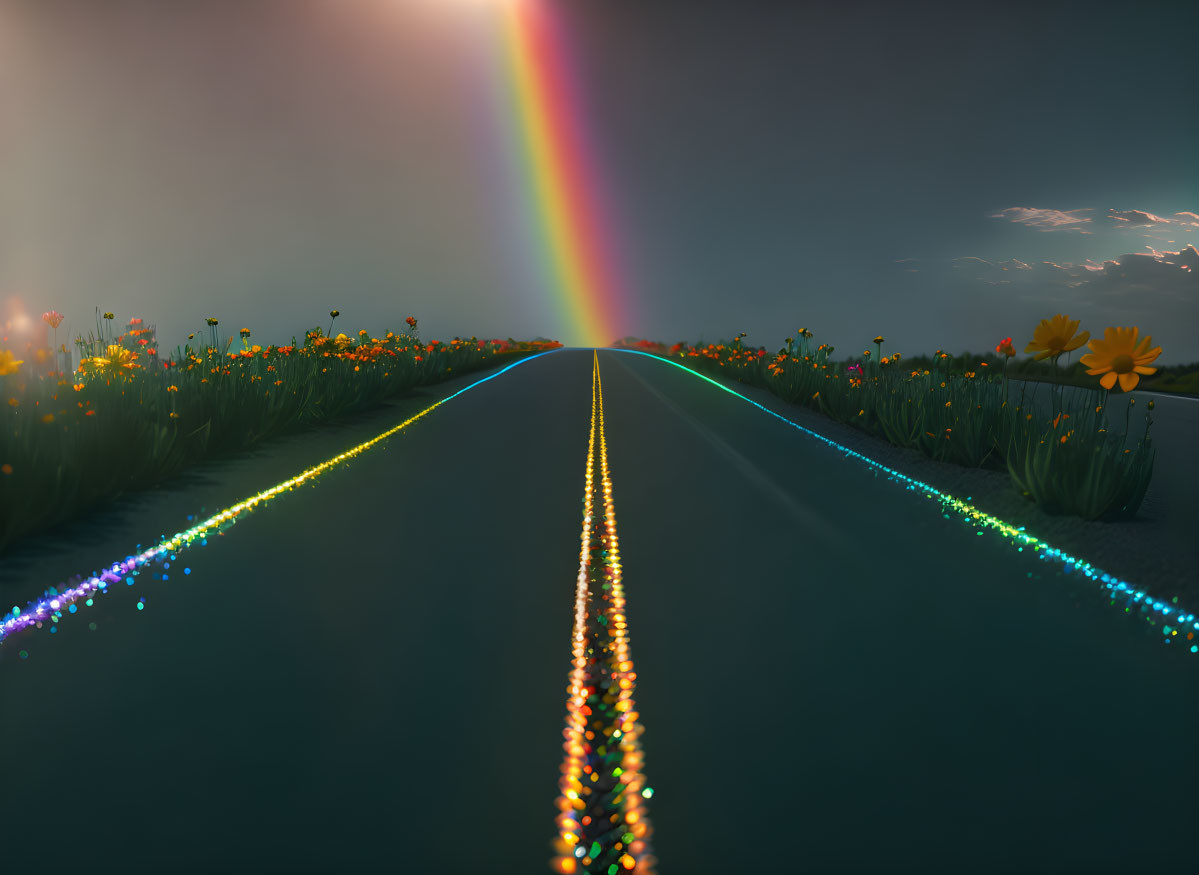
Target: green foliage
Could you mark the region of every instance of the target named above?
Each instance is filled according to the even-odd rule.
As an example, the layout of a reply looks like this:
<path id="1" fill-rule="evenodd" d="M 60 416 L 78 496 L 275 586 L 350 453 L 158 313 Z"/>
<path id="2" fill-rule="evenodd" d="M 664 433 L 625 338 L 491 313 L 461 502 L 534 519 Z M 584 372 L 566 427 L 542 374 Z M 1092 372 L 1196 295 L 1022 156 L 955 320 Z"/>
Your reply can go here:
<path id="1" fill-rule="evenodd" d="M 1100 410 L 1110 395 L 1097 387 L 1097 377 L 1085 377 L 1090 393 L 1068 393 L 1054 389 L 1054 421 L 1037 420 L 1024 405 L 1024 383 L 1018 393 L 1003 369 L 970 353 L 878 360 L 876 353 L 833 363 L 823 347 L 812 353 L 803 337 L 799 344 L 789 340 L 776 355 L 745 349 L 738 338 L 730 344 L 675 345 L 666 356 L 697 370 L 765 388 L 787 401 L 811 407 L 834 419 L 880 437 L 897 446 L 917 449 L 932 459 L 964 466 L 1006 470 L 1020 493 L 1050 513 L 1073 514 L 1089 520 L 1133 518 L 1145 497 L 1152 474 L 1154 454 L 1148 434 L 1152 419 L 1147 415 L 1144 435 L 1134 448 L 1125 448 L 1127 435 L 1116 435 L 1105 429 Z M 1040 376 L 1039 370 L 1029 367 L 1024 373 Z"/>
<path id="2" fill-rule="evenodd" d="M 204 459 L 239 452 L 270 438 L 351 416 L 392 397 L 502 361 L 557 345 L 462 341 L 422 345 L 413 332 L 376 341 L 363 337 L 359 343 L 328 338 L 318 329 L 308 333 L 303 347 L 252 347 L 243 337 L 243 349 L 231 355 L 214 347 L 176 349 L 170 359 L 141 353 L 126 362 L 109 347 L 144 349 L 148 345 L 120 342 L 103 323 L 99 335 L 78 343 L 85 358 L 76 374 L 37 375 L 19 372 L 0 378 L 0 552 L 21 538 L 49 528 L 130 491 L 152 487 Z"/>

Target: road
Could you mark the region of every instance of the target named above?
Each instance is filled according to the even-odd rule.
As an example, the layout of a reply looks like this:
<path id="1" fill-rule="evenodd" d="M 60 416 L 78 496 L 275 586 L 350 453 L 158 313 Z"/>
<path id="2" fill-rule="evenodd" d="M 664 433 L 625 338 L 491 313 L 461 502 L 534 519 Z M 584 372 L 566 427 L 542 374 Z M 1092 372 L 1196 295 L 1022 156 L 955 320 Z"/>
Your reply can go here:
<path id="1" fill-rule="evenodd" d="M 1127 872 L 1193 864 L 1194 788 L 1199 777 L 1199 654 L 1106 602 L 1095 583 L 951 517 L 936 503 L 683 370 L 639 355 L 600 351 L 606 426 L 648 782 L 655 854 L 665 875 L 740 872 Z M 26 629 L 0 644 L 0 832 L 11 871 L 349 871 L 534 873 L 548 870 L 562 744 L 591 399 L 592 352 L 567 349 L 528 361 L 446 403 L 393 438 L 245 517 L 225 533 L 179 554 L 167 582 L 139 576 L 49 629 Z M 383 414 L 344 431 L 317 433 L 144 500 L 93 537 L 9 559 L 0 596 L 22 605 L 55 579 L 115 560 L 214 500 L 234 500 L 299 471 L 300 459 L 367 439 L 393 423 Z"/>

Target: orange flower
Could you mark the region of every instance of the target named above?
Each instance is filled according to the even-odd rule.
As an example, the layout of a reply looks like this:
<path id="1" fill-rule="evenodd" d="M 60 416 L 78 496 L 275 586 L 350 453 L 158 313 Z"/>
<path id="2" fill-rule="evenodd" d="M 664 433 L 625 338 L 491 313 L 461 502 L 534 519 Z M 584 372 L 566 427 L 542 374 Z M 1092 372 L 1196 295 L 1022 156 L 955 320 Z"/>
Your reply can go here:
<path id="1" fill-rule="evenodd" d="M 997 354 L 1005 355 L 1010 358 L 1016 356 L 1016 351 L 1012 343 L 1012 337 L 1007 337 L 1000 342 L 995 348 Z"/>
<path id="2" fill-rule="evenodd" d="M 1112 390 L 1118 378 L 1122 392 L 1131 391 L 1138 383 L 1141 375 L 1150 375 L 1156 373 L 1157 367 L 1148 367 L 1161 353 L 1161 346 L 1150 349 L 1151 337 L 1147 335 L 1143 340 L 1138 337 L 1139 329 L 1135 326 L 1130 328 L 1110 327 L 1105 330 L 1104 338 L 1092 340 L 1088 346 L 1093 351 L 1080 357 L 1081 363 L 1087 366 L 1089 375 L 1102 375 L 1100 385 L 1105 389 Z"/>
<path id="3" fill-rule="evenodd" d="M 1068 316 L 1059 313 L 1050 319 L 1042 320 L 1034 331 L 1034 339 L 1027 344 L 1025 353 L 1036 353 L 1034 360 L 1059 357 L 1062 353 L 1072 351 L 1086 343 L 1090 335 L 1086 330 L 1080 334 L 1075 334 L 1080 324 L 1079 320 L 1069 320 Z"/>

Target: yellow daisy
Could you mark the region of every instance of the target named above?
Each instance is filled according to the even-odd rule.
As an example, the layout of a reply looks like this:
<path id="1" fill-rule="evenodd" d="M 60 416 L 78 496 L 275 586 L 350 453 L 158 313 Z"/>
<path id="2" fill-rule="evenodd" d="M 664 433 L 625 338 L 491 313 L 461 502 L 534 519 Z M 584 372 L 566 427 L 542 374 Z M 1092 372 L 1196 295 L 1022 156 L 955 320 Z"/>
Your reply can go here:
<path id="1" fill-rule="evenodd" d="M 16 373 L 23 360 L 16 360 L 11 351 L 5 350 L 0 350 L 0 376 Z"/>
<path id="2" fill-rule="evenodd" d="M 1120 327 L 1108 327 L 1105 331 L 1104 338 L 1092 340 L 1088 345 L 1092 352 L 1082 356 L 1080 361 L 1090 369 L 1086 372 L 1092 376 L 1102 374 L 1100 385 L 1106 389 L 1112 389 L 1118 378 L 1122 392 L 1128 392 L 1135 388 L 1142 374 L 1149 375 L 1154 374 L 1158 368 L 1147 366 L 1161 354 L 1161 346 L 1150 349 L 1151 337 L 1147 336 L 1138 341 L 1138 328 L 1134 326 L 1130 328 Z"/>
<path id="3" fill-rule="evenodd" d="M 1036 353 L 1034 359 L 1056 358 L 1065 352 L 1073 351 L 1086 343 L 1090 335 L 1085 331 L 1075 336 L 1080 320 L 1069 320 L 1068 316 L 1057 314 L 1051 319 L 1042 320 L 1034 331 L 1034 339 L 1026 345 L 1025 353 Z"/>

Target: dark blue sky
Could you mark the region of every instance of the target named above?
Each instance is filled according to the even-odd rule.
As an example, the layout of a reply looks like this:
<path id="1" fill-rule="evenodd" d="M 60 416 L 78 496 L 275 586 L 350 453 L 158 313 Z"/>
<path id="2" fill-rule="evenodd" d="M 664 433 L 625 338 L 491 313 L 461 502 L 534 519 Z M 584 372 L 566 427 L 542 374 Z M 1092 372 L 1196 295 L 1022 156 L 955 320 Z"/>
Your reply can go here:
<path id="1" fill-rule="evenodd" d="M 1187 5 L 1037 4 L 645 3 L 569 3 L 578 20 L 586 74 L 620 203 L 627 206 L 633 274 L 649 288 L 673 291 L 649 296 L 651 324 L 678 322 L 680 337 L 739 325 L 756 337 L 804 325 L 841 346 L 881 333 L 895 337 L 899 349 L 986 349 L 993 334 L 1030 335 L 1036 320 L 1064 309 L 1101 335 L 1103 320 L 1139 325 L 1167 347 L 1162 359 L 1199 359 L 1199 264 L 1189 273 L 1180 268 L 1188 256 L 1163 256 L 1126 278 L 1073 266 L 1150 251 L 1176 251 L 1199 242 L 1199 218 L 1174 214 L 1199 211 L 1199 114 L 1185 109 L 1199 82 L 1198 16 Z M 1110 211 L 1143 211 L 1172 221 L 1141 225 L 1108 215 Z M 1052 225 L 1053 211 L 1076 211 L 1083 221 Z M 1015 206 L 1046 212 L 990 217 Z M 1013 258 L 1028 266 L 994 267 Z"/>
<path id="2" fill-rule="evenodd" d="M 1039 319 L 1064 311 L 1097 336 L 1108 325 L 1138 325 L 1164 347 L 1161 363 L 1199 360 L 1199 234 L 1199 115 L 1191 106 L 1199 77 L 1194 4 L 898 4 L 556 0 L 573 52 L 580 98 L 634 301 L 625 333 L 671 341 L 750 334 L 749 341 L 775 348 L 800 325 L 849 354 L 882 332 L 889 351 L 988 350 L 1009 334 L 1021 350 Z M 0 304 L 66 312 L 70 331 L 87 330 L 95 306 L 155 321 L 170 344 L 214 315 L 280 340 L 342 310 L 351 329 L 396 327 L 413 312 L 430 338 L 462 334 L 571 337 L 549 292 L 527 282 L 533 254 L 513 250 L 518 180 L 506 172 L 497 125 L 514 109 L 496 98 L 502 40 L 481 0 L 351 0 L 343 3 L 0 0 L 0 104 L 5 105 L 0 196 Z"/>

